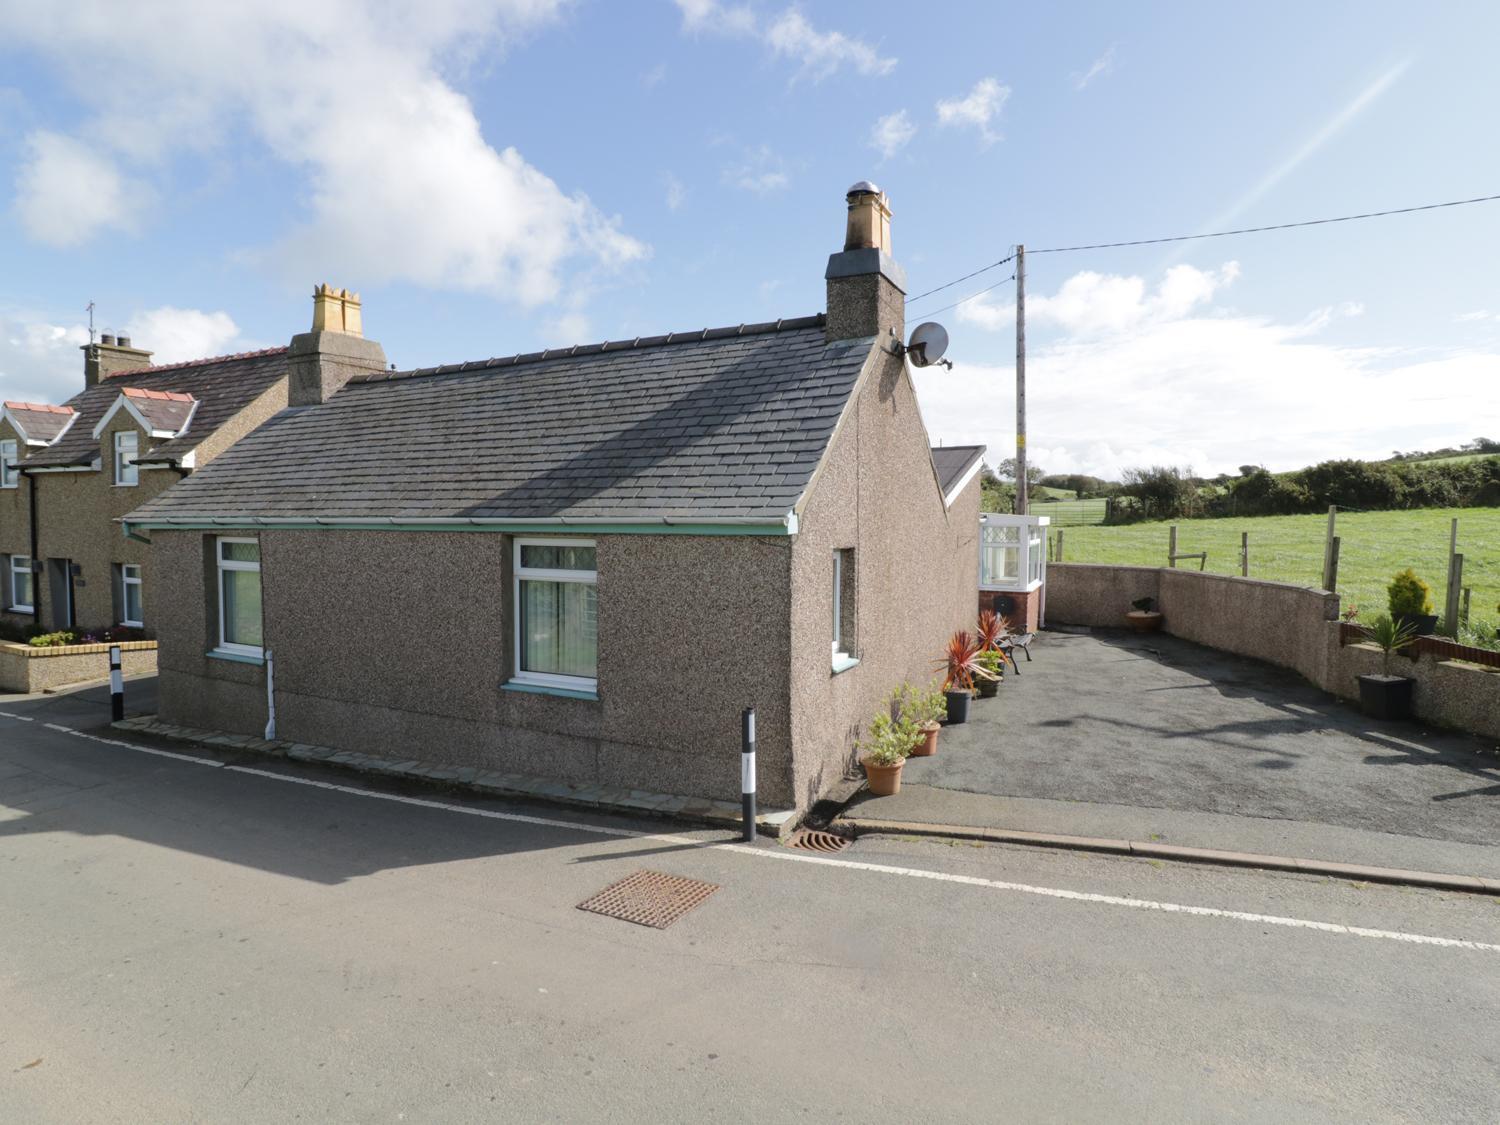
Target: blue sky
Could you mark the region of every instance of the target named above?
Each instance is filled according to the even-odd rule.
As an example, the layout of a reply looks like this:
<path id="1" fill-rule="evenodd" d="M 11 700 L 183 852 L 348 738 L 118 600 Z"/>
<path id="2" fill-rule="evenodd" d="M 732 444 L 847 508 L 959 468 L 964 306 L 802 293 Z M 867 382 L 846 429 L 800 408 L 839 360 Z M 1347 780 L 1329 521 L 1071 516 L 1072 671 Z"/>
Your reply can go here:
<path id="1" fill-rule="evenodd" d="M 891 194 L 895 250 L 918 293 L 1002 256 L 1019 240 L 1033 248 L 1253 225 L 1500 193 L 1500 151 L 1490 138 L 1500 99 L 1491 46 L 1500 39 L 1500 12 L 1491 5 L 1268 4 L 1237 12 L 1221 5 L 1000 5 L 435 0 L 419 5 L 285 2 L 215 6 L 171 0 L 121 7 L 98 0 L 52 5 L 0 3 L 0 398 L 63 400 L 78 387 L 88 301 L 101 331 L 126 331 L 165 361 L 281 343 L 308 326 L 312 284 L 325 280 L 362 292 L 366 328 L 403 367 L 821 310 L 824 263 L 841 242 L 843 189 L 868 176 Z M 1500 203 L 1302 231 L 1149 248 L 1029 256 L 1032 456 L 1049 469 L 1114 474 L 1130 464 L 1174 462 L 1214 472 L 1252 461 L 1284 469 L 1314 460 L 1500 436 Z M 933 440 L 986 442 L 997 459 L 1013 444 L 1013 287 L 1004 285 L 938 317 L 951 329 L 954 372 L 921 372 L 918 387 Z M 920 315 L 1006 276 L 1004 269 L 910 306 Z"/>

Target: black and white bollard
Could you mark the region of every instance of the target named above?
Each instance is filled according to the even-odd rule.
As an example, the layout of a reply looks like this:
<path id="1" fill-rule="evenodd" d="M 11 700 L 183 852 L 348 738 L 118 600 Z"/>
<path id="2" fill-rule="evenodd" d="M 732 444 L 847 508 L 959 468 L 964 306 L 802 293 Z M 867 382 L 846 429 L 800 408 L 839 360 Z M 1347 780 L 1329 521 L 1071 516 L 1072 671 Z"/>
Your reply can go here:
<path id="1" fill-rule="evenodd" d="M 751 707 L 745 709 L 742 715 L 742 789 L 743 841 L 754 843 L 756 836 L 756 808 L 755 709 Z"/>
<path id="2" fill-rule="evenodd" d="M 112 721 L 119 722 L 125 718 L 121 648 L 117 645 L 111 645 L 109 651 L 110 686 Z"/>

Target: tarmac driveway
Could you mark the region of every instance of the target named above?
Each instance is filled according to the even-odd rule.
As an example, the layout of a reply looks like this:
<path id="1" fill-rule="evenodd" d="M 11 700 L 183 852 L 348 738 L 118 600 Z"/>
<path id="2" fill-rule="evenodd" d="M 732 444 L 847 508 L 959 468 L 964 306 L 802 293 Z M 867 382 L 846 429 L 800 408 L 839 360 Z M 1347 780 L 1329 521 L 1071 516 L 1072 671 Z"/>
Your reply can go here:
<path id="1" fill-rule="evenodd" d="M 907 761 L 901 795 L 860 801 L 849 813 L 865 818 L 983 826 L 1139 840 L 1492 876 L 1500 871 L 1500 749 L 1479 739 L 1409 723 L 1376 722 L 1286 671 L 1165 636 L 1099 631 L 1043 634 L 993 701 L 975 701 L 968 724 L 944 729 L 937 757 Z"/>

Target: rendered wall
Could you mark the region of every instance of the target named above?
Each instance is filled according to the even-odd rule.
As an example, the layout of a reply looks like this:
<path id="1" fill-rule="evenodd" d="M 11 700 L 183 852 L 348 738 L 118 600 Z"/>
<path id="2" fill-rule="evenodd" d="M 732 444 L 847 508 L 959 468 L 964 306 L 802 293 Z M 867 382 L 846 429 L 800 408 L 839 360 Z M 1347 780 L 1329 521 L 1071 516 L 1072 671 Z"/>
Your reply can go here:
<path id="1" fill-rule="evenodd" d="M 855 766 L 855 742 L 886 696 L 904 680 L 921 687 L 930 681 L 947 638 L 958 628 L 974 628 L 978 579 L 979 482 L 977 476 L 948 510 L 931 467 L 929 442 L 902 358 L 876 355 L 812 485 L 793 548 L 792 693 L 797 802 L 803 809 Z M 854 551 L 856 597 L 854 651 L 860 665 L 834 674 L 831 664 L 833 551 L 848 548 Z"/>
<path id="2" fill-rule="evenodd" d="M 787 676 L 790 545 L 786 539 L 742 536 L 597 536 L 599 610 L 598 701 L 505 690 L 513 662 L 511 535 L 465 533 L 272 531 L 261 533 L 265 646 L 273 652 L 279 738 L 397 758 L 550 776 L 563 780 L 729 799 L 739 796 L 740 712 L 748 704 L 757 707 L 761 797 L 767 807 L 791 803 L 792 779 Z M 264 668 L 207 657 L 217 623 L 211 538 L 200 533 L 156 532 L 161 579 L 203 592 L 159 618 L 161 717 L 169 723 L 259 735 L 266 721 Z"/>
<path id="3" fill-rule="evenodd" d="M 56 648 L 34 648 L 23 645 L 0 643 L 0 692 L 35 693 L 73 684 L 106 678 L 109 674 L 109 644 L 75 645 Z M 123 675 L 127 676 L 146 675 L 157 671 L 155 642 L 122 642 L 120 646 Z"/>

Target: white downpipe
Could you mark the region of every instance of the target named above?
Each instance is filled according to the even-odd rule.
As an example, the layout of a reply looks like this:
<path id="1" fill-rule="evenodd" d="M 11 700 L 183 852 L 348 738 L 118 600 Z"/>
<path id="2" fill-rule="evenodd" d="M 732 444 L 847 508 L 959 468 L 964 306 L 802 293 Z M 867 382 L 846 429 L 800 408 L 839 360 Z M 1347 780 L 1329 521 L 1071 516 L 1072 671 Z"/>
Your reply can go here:
<path id="1" fill-rule="evenodd" d="M 264 733 L 264 739 L 273 742 L 276 738 L 276 717 L 274 697 L 274 676 L 273 653 L 268 650 L 264 655 L 266 674 L 266 686 L 268 710 L 268 719 Z"/>

